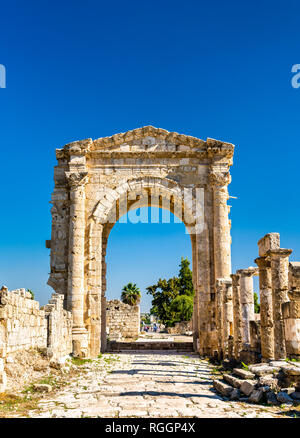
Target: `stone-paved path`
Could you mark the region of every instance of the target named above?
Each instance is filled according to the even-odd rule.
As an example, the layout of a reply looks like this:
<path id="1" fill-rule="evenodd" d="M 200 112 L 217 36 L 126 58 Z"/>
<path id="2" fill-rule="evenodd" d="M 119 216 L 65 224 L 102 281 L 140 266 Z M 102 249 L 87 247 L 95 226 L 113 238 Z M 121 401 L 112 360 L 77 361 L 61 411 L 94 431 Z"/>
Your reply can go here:
<path id="1" fill-rule="evenodd" d="M 202 360 L 194 353 L 183 354 L 171 352 L 155 353 L 138 353 L 123 354 L 104 354 L 101 359 L 85 364 L 80 375 L 71 379 L 65 387 L 57 392 L 46 396 L 39 403 L 40 411 L 31 411 L 30 417 L 237 417 L 279 417 L 281 409 L 236 402 L 225 401 L 212 391 L 213 366 Z"/>

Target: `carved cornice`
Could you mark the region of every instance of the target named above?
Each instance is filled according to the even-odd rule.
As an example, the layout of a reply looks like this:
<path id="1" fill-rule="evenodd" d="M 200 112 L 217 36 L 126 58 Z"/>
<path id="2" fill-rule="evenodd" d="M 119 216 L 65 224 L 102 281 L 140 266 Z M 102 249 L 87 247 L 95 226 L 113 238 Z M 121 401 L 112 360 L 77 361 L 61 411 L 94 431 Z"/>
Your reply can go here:
<path id="1" fill-rule="evenodd" d="M 87 154 L 93 142 L 92 139 L 88 138 L 90 139 L 86 139 L 79 141 L 72 142 L 67 144 L 61 149 L 56 149 L 56 155 L 57 159 L 62 159 L 67 158 L 71 155 L 76 156 L 83 156 Z"/>
<path id="2" fill-rule="evenodd" d="M 66 172 L 66 177 L 68 184 L 71 189 L 75 189 L 84 185 L 88 182 L 88 172 Z"/>
<path id="3" fill-rule="evenodd" d="M 70 155 L 83 155 L 89 152 L 91 153 L 97 151 L 106 151 L 110 152 L 110 149 L 115 148 L 123 144 L 150 136 L 168 141 L 173 143 L 176 145 L 188 146 L 190 148 L 190 152 L 204 153 L 206 157 L 210 158 L 216 155 L 228 157 L 228 159 L 232 159 L 234 151 L 234 146 L 233 144 L 209 138 L 205 141 L 195 137 L 181 134 L 150 126 L 144 127 L 106 137 L 100 138 L 93 141 L 89 139 L 73 142 L 65 145 L 63 149 L 57 149 L 56 154 L 58 158 L 66 158 Z"/>

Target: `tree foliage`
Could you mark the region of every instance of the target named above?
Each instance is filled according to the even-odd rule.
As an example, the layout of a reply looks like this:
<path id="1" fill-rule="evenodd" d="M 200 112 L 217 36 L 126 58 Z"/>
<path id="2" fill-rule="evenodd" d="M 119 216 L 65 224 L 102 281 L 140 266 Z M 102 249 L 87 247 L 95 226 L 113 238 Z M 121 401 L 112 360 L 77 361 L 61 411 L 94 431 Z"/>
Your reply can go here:
<path id="1" fill-rule="evenodd" d="M 189 295 L 178 295 L 173 301 L 171 305 L 172 310 L 176 313 L 176 318 L 180 318 L 178 322 L 183 321 L 188 321 L 192 318 L 193 310 L 193 297 Z"/>
<path id="2" fill-rule="evenodd" d="M 260 303 L 258 301 L 258 295 L 255 291 L 254 293 L 254 312 L 256 313 L 260 313 Z"/>
<path id="3" fill-rule="evenodd" d="M 192 273 L 189 267 L 190 263 L 188 259 L 181 258 L 180 268 L 178 277 L 173 277 L 167 280 L 165 279 L 159 279 L 157 283 L 154 285 L 147 287 L 147 293 L 152 295 L 152 307 L 150 313 L 154 315 L 167 327 L 172 326 L 177 322 L 190 319 L 192 315 L 194 290 L 192 280 Z"/>
<path id="4" fill-rule="evenodd" d="M 130 282 L 122 288 L 121 299 L 123 303 L 133 306 L 137 305 L 139 303 L 141 295 L 140 289 L 138 288 L 136 284 Z"/>

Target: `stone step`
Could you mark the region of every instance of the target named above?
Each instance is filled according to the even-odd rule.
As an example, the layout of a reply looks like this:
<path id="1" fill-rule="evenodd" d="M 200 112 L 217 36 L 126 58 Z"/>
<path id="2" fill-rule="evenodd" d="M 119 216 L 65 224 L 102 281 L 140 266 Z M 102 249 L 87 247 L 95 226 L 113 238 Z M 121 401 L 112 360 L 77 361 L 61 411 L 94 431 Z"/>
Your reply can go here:
<path id="1" fill-rule="evenodd" d="M 193 352 L 193 342 L 153 342 L 149 341 L 145 342 L 120 342 L 112 341 L 107 343 L 107 352 L 114 352 L 119 351 L 117 352 L 128 351 L 141 351 L 145 350 L 150 351 L 161 351 L 163 350 L 181 352 Z"/>

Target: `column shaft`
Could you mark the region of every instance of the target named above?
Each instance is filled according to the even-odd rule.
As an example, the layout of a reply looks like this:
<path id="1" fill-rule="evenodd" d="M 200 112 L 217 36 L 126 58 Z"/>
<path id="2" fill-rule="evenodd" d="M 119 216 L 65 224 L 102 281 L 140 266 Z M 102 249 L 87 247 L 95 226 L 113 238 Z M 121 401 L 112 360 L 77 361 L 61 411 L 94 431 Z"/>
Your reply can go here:
<path id="1" fill-rule="evenodd" d="M 233 326 L 234 348 L 234 355 L 236 360 L 239 360 L 240 354 L 242 350 L 243 337 L 242 324 L 241 308 L 240 291 L 240 274 L 232 274 L 231 276 L 233 284 L 232 289 L 233 287 Z"/>
<path id="2" fill-rule="evenodd" d="M 261 348 L 262 360 L 266 361 L 274 359 L 274 338 L 272 294 L 272 283 L 271 266 L 269 261 L 264 257 L 260 257 L 255 260 L 259 268 L 259 276 L 260 298 L 260 310 L 261 332 Z"/>
<path id="3" fill-rule="evenodd" d="M 282 309 L 283 303 L 290 301 L 287 294 L 288 288 L 289 256 L 292 252 L 292 250 L 279 248 L 281 249 L 268 250 L 267 254 L 270 258 L 271 262 L 272 280 L 272 293 L 273 309 L 274 331 L 274 355 L 276 360 L 285 359 L 286 357 L 286 350 L 284 328 L 284 323 Z"/>

